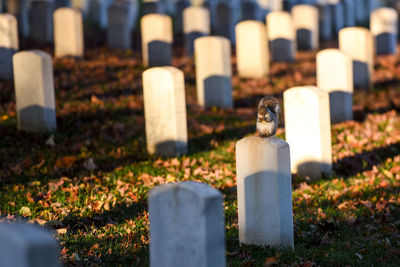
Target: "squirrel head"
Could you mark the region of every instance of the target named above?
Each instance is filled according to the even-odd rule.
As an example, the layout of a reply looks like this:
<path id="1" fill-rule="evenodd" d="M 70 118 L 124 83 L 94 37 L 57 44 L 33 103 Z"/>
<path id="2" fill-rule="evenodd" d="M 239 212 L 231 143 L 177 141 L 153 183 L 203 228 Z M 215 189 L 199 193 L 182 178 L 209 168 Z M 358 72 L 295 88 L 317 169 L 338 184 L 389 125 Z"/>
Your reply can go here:
<path id="1" fill-rule="evenodd" d="M 271 96 L 266 96 L 260 100 L 258 107 L 258 120 L 261 121 L 270 122 L 274 120 L 278 120 L 279 112 L 280 110 L 279 101 L 275 98 Z"/>

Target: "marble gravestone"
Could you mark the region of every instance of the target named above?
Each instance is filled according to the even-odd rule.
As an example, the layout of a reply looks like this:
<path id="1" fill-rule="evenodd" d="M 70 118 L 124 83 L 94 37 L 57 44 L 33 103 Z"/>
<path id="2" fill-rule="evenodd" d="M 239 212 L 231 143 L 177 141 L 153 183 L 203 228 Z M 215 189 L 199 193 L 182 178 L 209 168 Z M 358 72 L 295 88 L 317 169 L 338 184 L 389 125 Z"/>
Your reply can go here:
<path id="1" fill-rule="evenodd" d="M 154 14 L 150 14 L 142 17 L 141 22 L 142 51 L 143 65 L 147 67 L 162 66 L 168 66 L 172 64 L 172 52 L 173 34 L 172 21 L 170 17 L 166 15 Z"/>
<path id="2" fill-rule="evenodd" d="M 392 8 L 383 7 L 375 10 L 371 13 L 370 20 L 370 29 L 373 36 L 375 40 L 375 50 L 376 54 L 397 54 L 398 27 L 398 14 L 396 10 Z"/>
<path id="3" fill-rule="evenodd" d="M 236 144 L 237 193 L 238 203 L 239 235 L 240 243 L 267 246 L 273 246 L 294 247 L 293 215 L 292 204 L 292 193 L 289 145 L 283 140 L 275 136 L 264 138 L 256 136 L 242 138 Z"/>
<path id="4" fill-rule="evenodd" d="M 330 100 L 330 108 L 331 122 L 332 124 L 353 119 L 353 70 L 352 59 L 345 53 L 337 49 L 326 49 L 317 53 L 316 61 L 317 65 L 317 87 L 328 92 Z M 333 68 L 336 71 L 332 71 Z"/>
<path id="5" fill-rule="evenodd" d="M 274 62 L 295 62 L 296 45 L 296 39 L 294 27 L 291 16 L 288 12 L 280 11 L 275 11 L 270 13 L 266 16 L 267 32 L 268 37 L 271 56 L 271 60 Z"/>
<path id="6" fill-rule="evenodd" d="M 292 9 L 292 18 L 296 33 L 297 47 L 300 50 L 315 50 L 318 48 L 319 40 L 318 15 L 318 9 L 311 5 L 305 5 L 301 4 L 299 5 L 295 5 Z"/>
<path id="7" fill-rule="evenodd" d="M 8 267 L 57 267 L 61 265 L 58 262 L 59 249 L 57 241 L 52 237 L 50 233 L 36 225 L 19 223 L 15 223 L 11 224 L 7 223 L 0 223 L 0 266 Z"/>
<path id="8" fill-rule="evenodd" d="M 227 108 L 233 108 L 232 90 L 231 45 L 227 38 L 215 36 L 209 36 L 196 39 L 195 44 L 196 83 L 197 91 L 197 98 L 200 106 L 208 108 L 212 107 Z"/>
<path id="9" fill-rule="evenodd" d="M 301 87 L 296 87 L 289 89 L 284 92 L 284 106 L 285 128 L 286 141 L 290 144 L 290 158 L 292 173 L 296 173 L 300 177 L 309 177 L 314 180 L 324 177 L 329 177 L 332 172 L 331 132 L 329 96 L 328 92 L 313 86 L 305 86 Z"/>
<path id="10" fill-rule="evenodd" d="M 35 50 L 25 51 L 14 54 L 13 59 L 14 78 L 18 127 L 19 130 L 35 132 L 53 132 L 57 129 L 56 122 L 55 97 L 53 75 L 52 60 L 51 56 L 43 51 Z"/>
<path id="11" fill-rule="evenodd" d="M 185 37 L 185 46 L 186 56 L 192 56 L 194 52 L 194 42 L 197 38 L 209 35 L 211 31 L 210 24 L 210 13 L 208 9 L 203 7 L 196 6 L 192 6 L 185 9 L 183 13 L 183 30 Z"/>
<path id="12" fill-rule="evenodd" d="M 222 194 L 217 190 L 205 184 L 191 181 L 178 183 L 159 185 L 150 191 L 148 199 L 150 227 L 150 267 L 185 267 L 189 266 L 198 267 L 223 267 L 226 265 L 225 254 L 225 230 L 223 200 Z"/>
<path id="13" fill-rule="evenodd" d="M 6 79 L 11 80 L 13 77 L 13 71 L 12 58 L 14 54 L 18 51 L 19 47 L 18 32 L 17 19 L 13 15 L 9 14 L 0 14 L 0 79 Z"/>
<path id="14" fill-rule="evenodd" d="M 365 28 L 359 27 L 349 27 L 342 29 L 339 33 L 339 46 L 340 50 L 346 53 L 352 58 L 353 62 L 353 77 L 354 87 L 366 89 L 370 88 L 372 84 L 372 78 L 374 63 L 374 46 L 373 37 L 369 30 Z"/>
<path id="15" fill-rule="evenodd" d="M 83 57 L 84 51 L 84 45 L 83 26 L 82 15 L 80 11 L 76 9 L 70 8 L 59 8 L 53 13 L 54 23 L 54 35 L 55 57 L 71 56 L 76 57 Z"/>
<path id="16" fill-rule="evenodd" d="M 156 154 L 171 157 L 181 155 L 186 153 L 188 140 L 187 132 L 186 109 L 185 91 L 184 76 L 182 71 L 173 67 L 156 67 L 146 70 L 143 74 L 143 86 L 144 108 L 146 133 L 147 149 L 150 154 Z"/>
<path id="17" fill-rule="evenodd" d="M 265 26 L 262 22 L 249 20 L 241 22 L 236 25 L 236 51 L 238 75 L 242 78 L 254 78 L 256 79 L 266 77 L 269 72 L 269 55 L 267 38 Z"/>

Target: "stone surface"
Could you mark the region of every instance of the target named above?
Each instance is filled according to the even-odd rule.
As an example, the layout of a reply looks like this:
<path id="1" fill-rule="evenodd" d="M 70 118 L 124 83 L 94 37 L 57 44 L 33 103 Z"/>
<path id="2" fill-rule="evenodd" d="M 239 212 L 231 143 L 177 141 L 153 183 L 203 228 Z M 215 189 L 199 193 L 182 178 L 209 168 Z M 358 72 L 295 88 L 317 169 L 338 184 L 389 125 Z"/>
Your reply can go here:
<path id="1" fill-rule="evenodd" d="M 11 224 L 5 223 L 0 223 L 0 266 L 19 267 L 59 267 L 58 258 L 58 254 L 59 254 L 57 241 L 51 237 L 50 233 L 43 229 L 35 225 L 18 223 Z"/>
<path id="2" fill-rule="evenodd" d="M 159 185 L 150 191 L 148 204 L 149 208 L 150 230 L 150 266 L 155 267 L 185 267 L 189 266 L 198 267 L 221 267 L 225 266 L 225 229 L 222 194 L 217 190 L 205 184 L 190 181 L 178 183 Z"/>
<path id="3" fill-rule="evenodd" d="M 228 108 L 233 108 L 232 90 L 231 47 L 229 40 L 223 37 L 213 36 L 211 37 L 203 37 L 196 39 L 195 44 L 196 83 L 197 87 L 197 97 L 199 105 L 207 108 L 211 107 Z"/>
<path id="4" fill-rule="evenodd" d="M 267 29 L 267 33 L 268 37 L 270 50 L 271 54 L 271 60 L 275 62 L 291 62 L 295 61 L 296 43 L 296 36 L 291 16 L 288 12 L 280 11 L 276 11 L 269 13 L 266 17 Z"/>
<path id="5" fill-rule="evenodd" d="M 134 1 L 124 1 L 120 0 L 112 4 L 108 9 L 108 15 L 107 38 L 107 44 L 109 48 L 114 49 L 121 49 L 126 50 L 132 48 L 132 33 L 136 19 L 137 15 L 137 7 Z"/>
<path id="6" fill-rule="evenodd" d="M 286 141 L 288 142 L 290 147 L 291 165 L 292 173 L 297 173 L 298 176 L 303 177 L 309 176 L 312 179 L 317 179 L 323 177 L 330 177 L 332 170 L 331 135 L 330 117 L 329 94 L 325 91 L 314 86 L 304 86 L 302 87 L 296 87 L 289 89 L 284 92 L 284 106 L 285 128 Z"/>
<path id="7" fill-rule="evenodd" d="M 187 0 L 178 0 L 175 5 L 175 9 L 176 9 L 175 15 L 174 32 L 177 34 L 179 34 L 183 32 L 183 11 L 190 6 L 190 2 Z"/>
<path id="8" fill-rule="evenodd" d="M 235 36 L 235 26 L 238 20 L 238 15 L 235 10 L 240 7 L 236 7 L 236 9 L 234 4 L 230 2 L 219 2 L 216 7 L 215 32 L 216 35 L 222 36 L 230 40 L 231 43 L 234 44 L 236 43 Z"/>
<path id="9" fill-rule="evenodd" d="M 316 7 L 318 8 L 319 16 L 319 33 L 320 39 L 327 41 L 332 39 L 333 37 L 333 14 L 332 14 L 330 6 L 326 4 L 320 4 Z"/>
<path id="10" fill-rule="evenodd" d="M 27 37 L 29 36 L 29 3 L 31 3 L 27 0 L 7 0 L 7 11 L 8 13 L 13 15 L 17 18 L 18 24 L 18 31 L 20 36 Z"/>
<path id="11" fill-rule="evenodd" d="M 18 32 L 17 19 L 13 15 L 9 14 L 0 14 L 0 78 L 3 79 L 9 79 L 9 80 L 13 78 L 13 74 L 12 57 L 17 50 L 19 49 Z"/>
<path id="12" fill-rule="evenodd" d="M 243 0 L 241 4 L 242 12 L 242 20 L 263 20 L 262 11 L 259 5 L 256 0 Z"/>
<path id="13" fill-rule="evenodd" d="M 275 246 L 294 247 L 292 196 L 291 178 L 289 145 L 285 141 L 274 136 L 267 138 L 253 136 L 244 138 L 236 143 L 237 192 L 238 198 L 239 236 L 240 243 L 268 246 Z"/>
<path id="14" fill-rule="evenodd" d="M 173 67 L 156 67 L 146 70 L 143 74 L 143 91 L 145 118 L 147 149 L 150 154 L 157 154 L 167 156 L 175 156 L 187 153 L 187 141 L 188 143 L 187 131 L 186 110 L 184 76 L 182 71 Z"/>
<path id="15" fill-rule="evenodd" d="M 318 48 L 319 40 L 318 15 L 318 10 L 316 7 L 309 5 L 305 5 L 297 5 L 292 8 L 292 18 L 296 33 L 297 46 L 299 50 L 315 50 Z"/>
<path id="16" fill-rule="evenodd" d="M 342 29 L 339 33 L 339 46 L 340 50 L 348 54 L 352 58 L 353 62 L 353 77 L 354 87 L 361 88 L 369 88 L 372 83 L 372 77 L 374 62 L 374 46 L 373 37 L 369 30 L 365 28 L 359 27 L 349 27 Z"/>
<path id="17" fill-rule="evenodd" d="M 185 37 L 185 51 L 187 56 L 192 56 L 194 52 L 194 42 L 197 38 L 209 35 L 211 31 L 210 24 L 210 14 L 208 9 L 203 7 L 196 6 L 192 6 L 185 9 L 183 13 L 183 29 Z"/>
<path id="18" fill-rule="evenodd" d="M 344 18 L 344 27 L 351 27 L 355 26 L 356 22 L 355 11 L 355 1 L 357 0 L 343 0 L 342 2 L 343 6 Z"/>
<path id="19" fill-rule="evenodd" d="M 264 24 L 261 22 L 248 20 L 241 22 L 236 25 L 236 38 L 237 42 L 236 46 L 237 68 L 239 77 L 246 78 L 263 78 L 269 73 L 269 58 L 268 45 L 266 31 Z"/>
<path id="20" fill-rule="evenodd" d="M 83 25 L 82 16 L 80 11 L 76 9 L 70 8 L 59 8 L 53 13 L 54 23 L 54 35 L 55 57 L 71 56 L 78 57 L 83 57 L 84 51 L 84 46 Z"/>
<path id="21" fill-rule="evenodd" d="M 398 14 L 396 10 L 392 8 L 382 7 L 384 8 L 379 8 L 373 11 L 370 16 L 370 28 L 371 32 L 375 39 L 375 50 L 376 54 L 397 54 L 398 25 Z"/>
<path id="22" fill-rule="evenodd" d="M 30 35 L 33 40 L 39 43 L 51 43 L 53 40 L 53 18 L 54 2 L 49 0 L 35 0 L 31 2 L 30 15 Z"/>
<path id="23" fill-rule="evenodd" d="M 154 14 L 150 14 L 142 17 L 141 22 L 142 49 L 143 65 L 148 67 L 161 66 L 167 66 L 172 64 L 172 48 L 173 38 L 172 21 L 170 17 L 166 15 Z"/>
<path id="24" fill-rule="evenodd" d="M 13 56 L 14 80 L 15 88 L 16 104 L 18 123 L 18 129 L 21 130 L 37 132 L 52 132 L 56 130 L 55 94 L 53 76 L 52 59 L 50 55 L 42 51 L 35 50 L 23 51 L 18 53 Z"/>
<path id="25" fill-rule="evenodd" d="M 317 87 L 328 92 L 330 99 L 330 107 L 331 123 L 336 123 L 353 119 L 353 70 L 352 61 L 350 57 L 338 49 L 326 49 L 317 53 L 316 61 L 317 63 Z"/>
<path id="26" fill-rule="evenodd" d="M 111 1 L 107 0 L 91 0 L 89 4 L 88 13 L 88 21 L 93 25 L 101 29 L 105 29 L 107 26 L 108 21 L 107 20 L 107 10 L 111 3 Z M 131 1 L 132 3 L 136 3 L 137 2 Z"/>
<path id="27" fill-rule="evenodd" d="M 344 26 L 344 7 L 342 2 L 339 1 L 341 0 L 331 0 L 330 8 L 332 13 L 332 20 L 333 32 L 336 37 L 338 33 Z"/>

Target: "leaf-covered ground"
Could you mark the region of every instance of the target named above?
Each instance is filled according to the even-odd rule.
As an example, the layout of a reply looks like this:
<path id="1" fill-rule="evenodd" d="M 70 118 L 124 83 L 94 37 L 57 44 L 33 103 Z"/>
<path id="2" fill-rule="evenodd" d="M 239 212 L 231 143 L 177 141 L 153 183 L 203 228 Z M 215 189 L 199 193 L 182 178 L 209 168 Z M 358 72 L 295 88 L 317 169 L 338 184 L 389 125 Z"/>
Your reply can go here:
<path id="1" fill-rule="evenodd" d="M 226 255 L 229 266 L 342 266 L 400 266 L 400 56 L 384 56 L 376 59 L 373 89 L 354 92 L 354 120 L 332 126 L 332 142 L 334 169 L 332 177 L 319 181 L 311 181 L 303 177 L 293 177 L 293 195 L 295 250 L 239 245 L 238 236 L 235 161 L 235 142 L 244 136 L 255 134 L 256 103 L 262 95 L 274 95 L 282 99 L 282 92 L 289 87 L 315 83 L 315 53 L 299 52 L 295 64 L 272 64 L 269 79 L 245 80 L 237 78 L 235 67 L 233 80 L 235 109 L 226 111 L 217 109 L 203 110 L 196 104 L 194 65 L 193 60 L 182 57 L 182 46 L 178 43 L 174 65 L 185 72 L 189 138 L 189 153 L 185 156 L 169 159 L 148 155 L 145 148 L 144 118 L 141 74 L 143 70 L 140 53 L 136 50 L 127 52 L 109 51 L 91 36 L 93 42 L 88 42 L 84 60 L 66 58 L 53 60 L 58 130 L 54 135 L 20 132 L 16 130 L 15 98 L 13 82 L 0 81 L 0 221 L 12 221 L 24 219 L 51 228 L 61 244 L 60 260 L 66 265 L 124 265 L 147 266 L 149 253 L 147 198 L 148 191 L 156 185 L 169 182 L 192 180 L 204 182 L 222 191 L 225 199 L 226 243 Z M 284 139 L 283 123 L 277 134 Z M 45 51 L 52 52 L 52 47 L 44 47 Z M 26 43 L 25 48 L 36 47 Z"/>

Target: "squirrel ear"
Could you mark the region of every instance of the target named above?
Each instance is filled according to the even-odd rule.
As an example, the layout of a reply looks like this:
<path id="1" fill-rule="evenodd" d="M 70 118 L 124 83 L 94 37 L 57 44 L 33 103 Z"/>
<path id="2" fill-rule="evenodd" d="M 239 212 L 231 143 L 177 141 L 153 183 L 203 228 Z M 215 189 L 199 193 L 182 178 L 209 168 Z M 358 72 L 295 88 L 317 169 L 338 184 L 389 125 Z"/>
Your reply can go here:
<path id="1" fill-rule="evenodd" d="M 274 109 L 275 109 L 275 113 L 278 114 L 279 114 L 280 110 L 280 107 L 279 102 L 277 102 Z"/>

